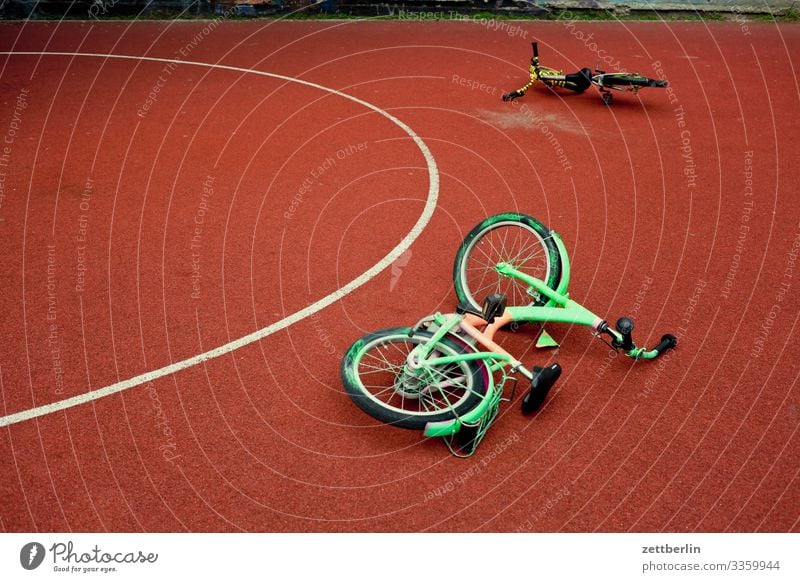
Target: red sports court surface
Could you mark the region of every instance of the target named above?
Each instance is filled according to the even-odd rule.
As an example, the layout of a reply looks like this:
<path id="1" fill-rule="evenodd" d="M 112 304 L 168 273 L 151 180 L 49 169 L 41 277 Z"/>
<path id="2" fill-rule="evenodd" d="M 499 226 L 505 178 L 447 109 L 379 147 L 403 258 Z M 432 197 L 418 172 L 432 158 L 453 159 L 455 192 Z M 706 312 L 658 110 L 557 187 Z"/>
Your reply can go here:
<path id="1" fill-rule="evenodd" d="M 797 327 L 800 318 L 798 84 L 792 56 L 800 53 L 800 26 L 769 23 L 557 23 L 523 22 L 516 31 L 473 22 L 49 22 L 0 24 L 0 140 L 2 269 L 0 371 L 3 424 L 0 430 L 0 529 L 10 531 L 799 531 L 800 510 Z M 665 331 L 680 335 L 679 349 L 659 362 L 621 362 L 584 329 L 551 325 L 559 351 L 536 351 L 531 333 L 508 334 L 503 344 L 530 365 L 557 359 L 565 371 L 542 411 L 532 418 L 519 413 L 519 393 L 470 460 L 453 459 L 441 442 L 373 421 L 350 402 L 339 381 L 340 356 L 357 337 L 374 329 L 412 324 L 427 313 L 455 308 L 450 268 L 463 235 L 485 216 L 510 209 L 532 214 L 562 234 L 573 262 L 572 296 L 612 320 L 624 314 L 636 317 L 638 338 L 653 344 Z M 537 86 L 515 104 L 501 102 L 500 94 L 524 84 L 533 39 L 538 40 L 543 64 L 571 70 L 597 63 L 669 79 L 672 89 L 619 95 L 608 109 L 595 91 L 567 96 Z"/>

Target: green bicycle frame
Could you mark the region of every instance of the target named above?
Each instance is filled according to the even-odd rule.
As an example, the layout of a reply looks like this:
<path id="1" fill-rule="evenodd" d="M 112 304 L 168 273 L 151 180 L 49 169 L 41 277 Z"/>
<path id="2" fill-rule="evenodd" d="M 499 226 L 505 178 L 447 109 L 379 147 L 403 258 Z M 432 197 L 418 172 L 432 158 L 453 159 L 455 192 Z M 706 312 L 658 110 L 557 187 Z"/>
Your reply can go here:
<path id="1" fill-rule="evenodd" d="M 542 281 L 519 271 L 507 264 L 501 262 L 496 268 L 501 275 L 517 278 L 529 285 L 550 300 L 545 306 L 527 306 L 506 308 L 511 321 L 550 322 L 577 324 L 591 327 L 598 331 L 605 321 L 585 307 L 570 299 L 567 295 L 552 290 Z M 655 359 L 660 353 L 656 350 L 648 351 L 644 348 L 635 347 L 624 354 L 633 359 Z M 606 331 L 618 340 L 622 339 L 621 334 L 606 326 Z M 551 306 L 553 303 L 559 307 Z"/>
<path id="2" fill-rule="evenodd" d="M 512 321 L 549 322 L 569 323 L 588 326 L 598 330 L 604 320 L 580 304 L 570 299 L 567 290 L 571 273 L 569 258 L 566 248 L 560 236 L 555 230 L 551 230 L 550 235 L 557 247 L 561 261 L 561 279 L 555 292 L 541 280 L 519 271 L 507 264 L 501 263 L 496 266 L 497 271 L 502 275 L 519 279 L 544 296 L 548 298 L 548 302 L 543 306 L 528 306 L 507 308 Z M 653 359 L 659 356 L 659 351 L 635 347 L 624 354 L 634 359 Z M 608 327 L 607 331 L 618 341 L 622 341 L 622 335 Z"/>

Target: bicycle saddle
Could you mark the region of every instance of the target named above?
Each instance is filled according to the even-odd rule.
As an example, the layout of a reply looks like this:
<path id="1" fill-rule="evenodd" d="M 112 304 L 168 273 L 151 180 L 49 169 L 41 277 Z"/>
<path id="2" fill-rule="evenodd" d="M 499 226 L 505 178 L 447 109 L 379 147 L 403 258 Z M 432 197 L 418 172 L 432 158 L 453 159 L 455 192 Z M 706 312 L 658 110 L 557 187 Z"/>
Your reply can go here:
<path id="1" fill-rule="evenodd" d="M 565 76 L 565 82 L 573 85 L 570 88 L 578 93 L 582 93 L 591 86 L 592 71 L 588 68 L 583 68 L 579 71 Z"/>

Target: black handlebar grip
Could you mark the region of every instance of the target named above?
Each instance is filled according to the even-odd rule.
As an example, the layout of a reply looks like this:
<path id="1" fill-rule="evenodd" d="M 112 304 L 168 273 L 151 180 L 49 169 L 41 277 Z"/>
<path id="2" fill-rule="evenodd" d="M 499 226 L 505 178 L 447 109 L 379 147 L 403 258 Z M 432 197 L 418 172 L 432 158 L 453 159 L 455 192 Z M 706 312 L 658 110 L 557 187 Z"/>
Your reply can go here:
<path id="1" fill-rule="evenodd" d="M 666 334 L 662 336 L 661 341 L 654 349 L 660 355 L 667 350 L 675 348 L 677 344 L 677 339 L 674 335 L 670 334 Z"/>
<path id="2" fill-rule="evenodd" d="M 533 57 L 538 58 L 538 43 L 536 42 L 532 42 Z"/>

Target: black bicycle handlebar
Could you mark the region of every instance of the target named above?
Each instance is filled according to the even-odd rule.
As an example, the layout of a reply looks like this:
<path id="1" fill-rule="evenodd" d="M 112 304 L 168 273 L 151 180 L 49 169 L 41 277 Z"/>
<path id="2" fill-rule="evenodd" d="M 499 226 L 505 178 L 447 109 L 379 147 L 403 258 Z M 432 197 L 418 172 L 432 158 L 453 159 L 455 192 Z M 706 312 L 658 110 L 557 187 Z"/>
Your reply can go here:
<path id="1" fill-rule="evenodd" d="M 538 43 L 536 42 L 532 42 L 532 49 L 533 55 L 531 59 L 531 66 L 535 66 L 534 67 L 538 66 L 539 55 L 538 52 Z"/>
<path id="2" fill-rule="evenodd" d="M 634 326 L 633 320 L 627 317 L 620 317 L 616 323 L 616 330 L 618 335 L 614 335 L 609 328 L 608 324 L 605 321 L 598 329 L 600 332 L 608 334 L 612 339 L 611 343 L 612 347 L 622 350 L 630 355 L 637 349 L 632 337 Z M 676 347 L 677 343 L 677 337 L 671 334 L 666 334 L 662 336 L 660 343 L 651 350 L 656 352 L 656 358 L 668 350 Z"/>
<path id="3" fill-rule="evenodd" d="M 677 339 L 674 335 L 670 334 L 666 334 L 662 336 L 660 343 L 653 349 L 660 355 L 667 350 L 675 348 L 677 344 Z"/>

